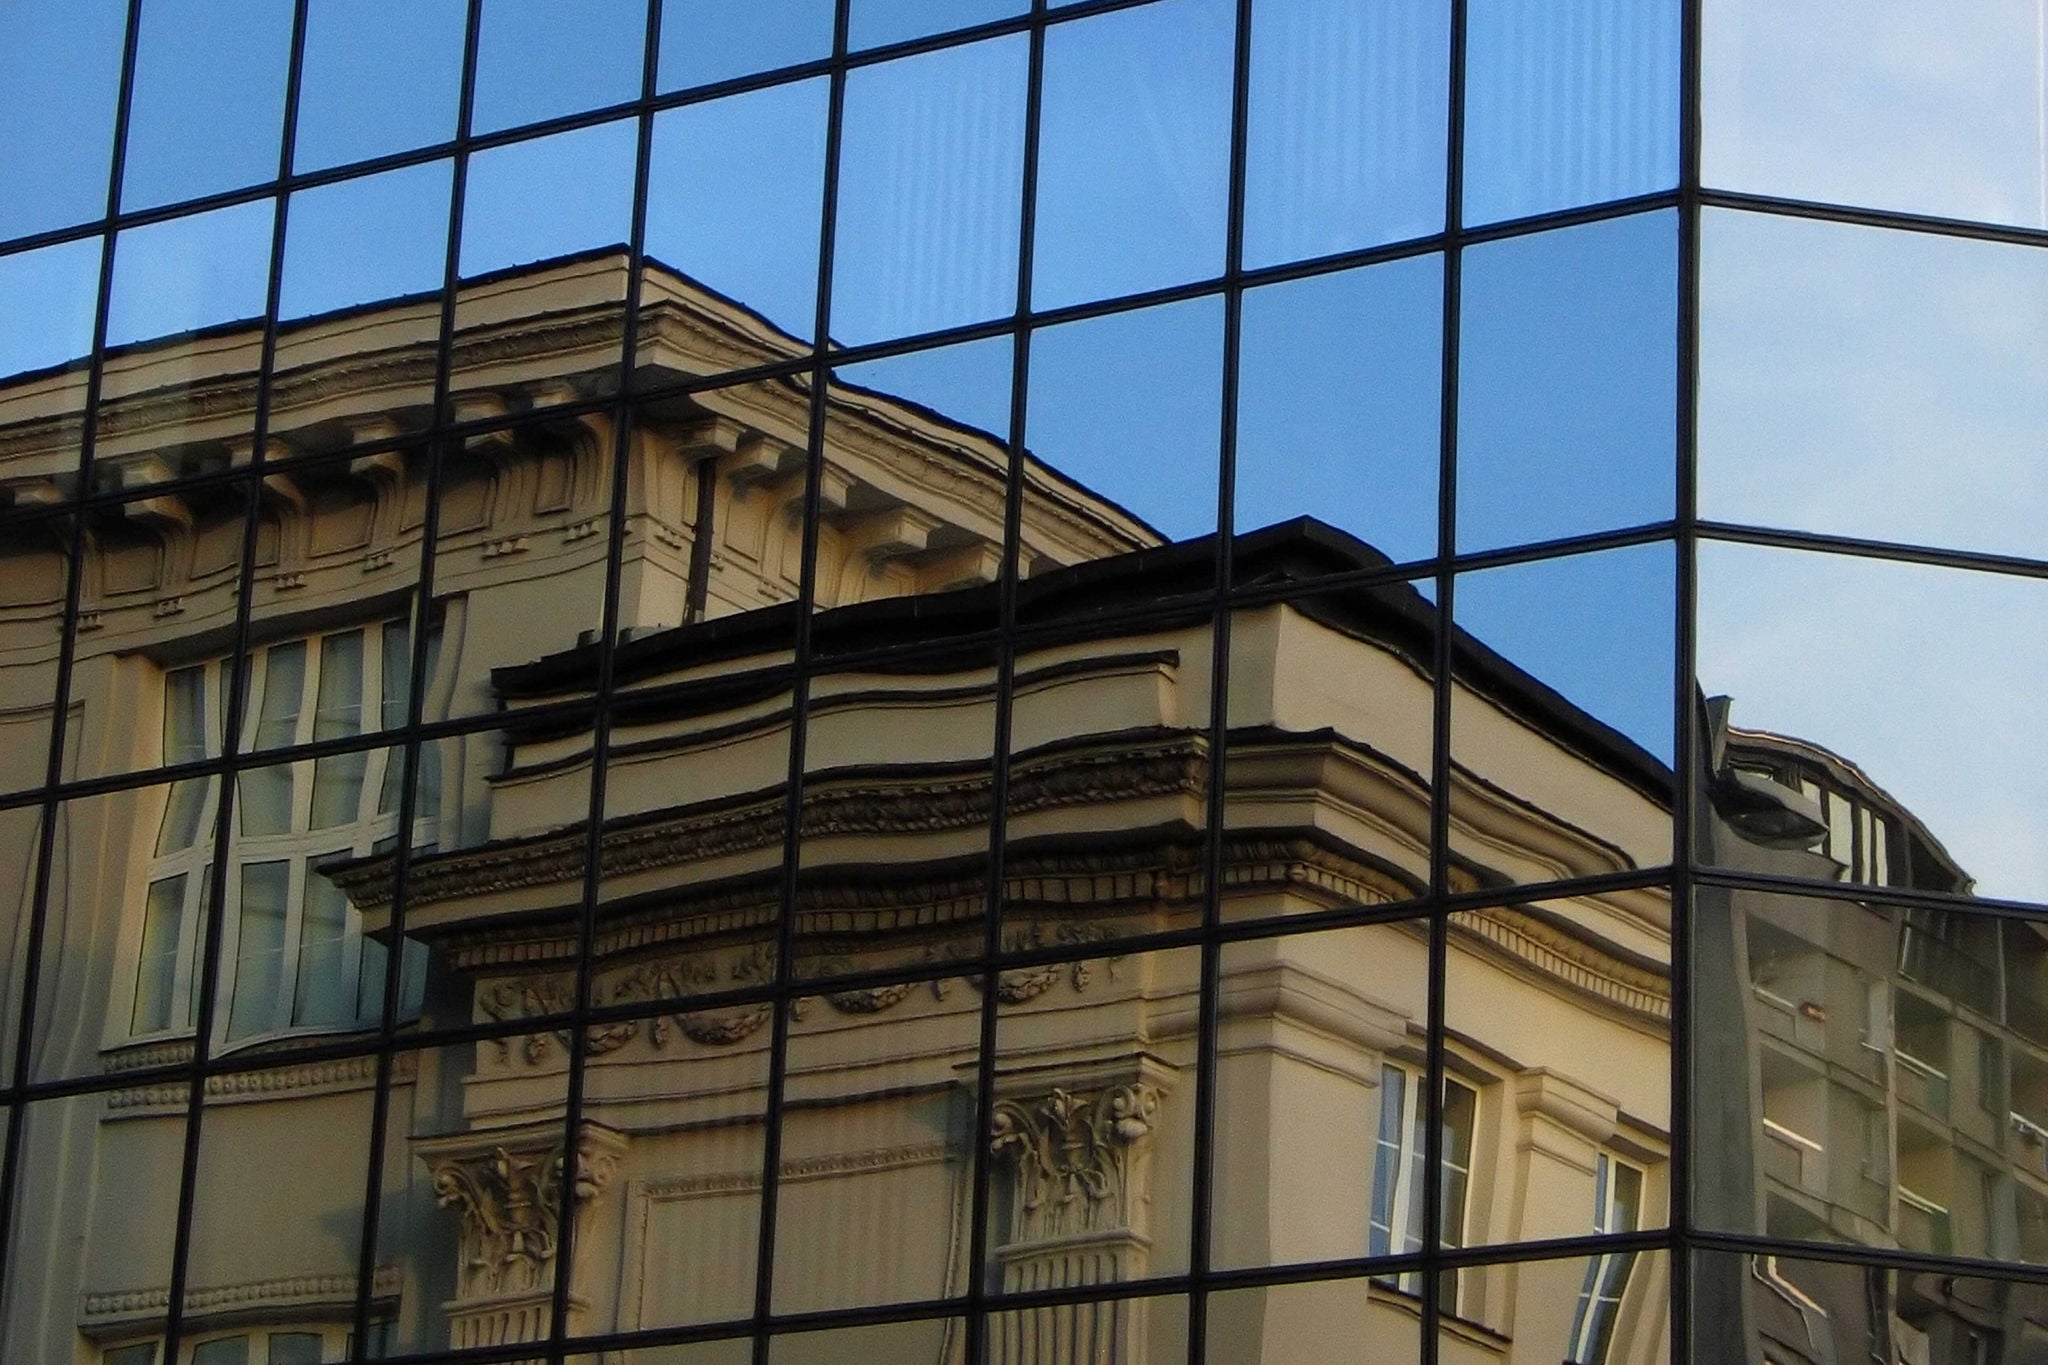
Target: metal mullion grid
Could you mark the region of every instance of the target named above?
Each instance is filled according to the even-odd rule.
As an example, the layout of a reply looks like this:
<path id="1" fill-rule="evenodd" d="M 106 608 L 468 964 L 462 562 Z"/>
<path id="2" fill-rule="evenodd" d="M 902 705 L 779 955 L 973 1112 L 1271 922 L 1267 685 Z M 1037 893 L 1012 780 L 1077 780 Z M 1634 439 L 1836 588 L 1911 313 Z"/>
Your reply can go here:
<path id="1" fill-rule="evenodd" d="M 1464 124 L 1467 0 L 1452 0 L 1448 58 L 1444 244 L 1442 272 L 1439 438 L 1438 556 L 1432 704 L 1430 886 L 1429 890 L 1423 1112 L 1425 1117 L 1419 1362 L 1437 1365 L 1442 1312 L 1441 1223 L 1445 1057 L 1445 994 L 1448 969 L 1448 911 L 1441 907 L 1450 889 L 1450 821 L 1454 632 L 1459 352 L 1463 245 L 1467 239 L 1463 224 Z"/>
<path id="2" fill-rule="evenodd" d="M 1015 300 L 1008 324 L 1012 359 L 1003 538 L 996 618 L 997 658 L 987 884 L 981 958 L 988 966 L 980 995 L 970 1155 L 972 1166 L 967 1253 L 967 1304 L 962 1359 L 976 1365 L 986 1357 L 990 1328 L 989 1211 L 993 1173 L 989 1139 L 993 1131 L 1000 1005 L 995 963 L 1003 953 L 1002 931 L 1007 912 L 1007 815 L 1018 643 L 1017 618 L 1021 564 L 1021 525 L 1025 483 L 1032 328 L 1030 302 L 1034 276 L 1037 169 L 1043 93 L 1046 0 L 1030 0 L 1027 62 Z"/>
<path id="3" fill-rule="evenodd" d="M 417 794 L 421 721 L 426 685 L 426 644 L 434 601 L 433 585 L 439 529 L 439 484 L 448 449 L 462 439 L 442 430 L 449 414 L 453 339 L 460 286 L 460 255 L 469 153 L 465 145 L 470 126 L 483 0 L 468 0 L 462 66 L 458 85 L 457 144 L 452 163 L 429 438 L 426 444 L 422 523 L 402 756 L 398 833 L 393 852 L 393 890 L 380 1012 L 363 1201 L 359 1211 L 357 1272 L 350 1337 L 352 1359 L 367 1359 L 372 1297 L 381 1231 L 382 1181 L 390 1117 L 393 1053 L 404 958 L 404 928 Z"/>
<path id="4" fill-rule="evenodd" d="M 1669 1146 L 1666 1169 L 1667 1301 L 1668 1352 L 1673 1361 L 1689 1359 L 1692 1333 L 1691 1056 L 1692 940 L 1698 745 L 1696 623 L 1698 319 L 1700 315 L 1702 0 L 1680 0 L 1678 277 L 1675 404 L 1676 504 L 1674 635 L 1672 845 L 1669 941 Z"/>
<path id="5" fill-rule="evenodd" d="M 821 197 L 802 526 L 800 572 L 792 656 L 793 671 L 784 816 L 784 857 L 776 931 L 768 1074 L 765 1082 L 751 1356 L 754 1365 L 770 1365 L 771 1338 L 764 1325 L 772 1309 L 788 1045 L 791 1003 L 801 989 L 794 968 L 802 850 L 802 814 L 821 514 L 820 502 L 832 366 L 830 328 L 839 172 L 847 74 L 846 58 L 851 0 L 835 0 Z"/>
<path id="6" fill-rule="evenodd" d="M 82 563 L 87 546 L 82 510 L 73 512 L 44 781 L 38 800 L 41 808 L 27 937 L 24 946 L 14 1056 L 9 1082 L 18 1087 L 32 1069 L 39 973 L 56 849 L 56 826 L 60 802 L 54 793 L 63 781 L 70 688 L 78 637 L 77 626 L 83 587 Z M 100 235 L 100 259 L 76 473 L 81 491 L 91 482 L 96 434 L 94 420 L 104 375 L 105 342 L 113 273 L 113 236 L 95 229 L 91 235 Z M 7 1110 L 4 1150 L 0 1150 L 0 1293 L 9 1285 L 16 1239 L 13 1221 L 28 1103 L 20 1099 Z M 129 100 L 134 81 L 141 0 L 128 0 L 109 160 L 106 207 L 108 217 L 116 211 L 124 172 Z"/>
<path id="7" fill-rule="evenodd" d="M 631 387 L 637 356 L 638 317 L 652 148 L 653 115 L 643 109 L 638 118 L 618 382 L 612 418 L 613 459 L 593 714 L 583 876 L 574 965 L 574 988 L 563 1120 L 563 1150 L 548 1339 L 550 1361 L 564 1358 L 577 1247 L 576 1195 L 589 1036 L 585 1022 L 591 1009 L 597 910 L 603 888 L 603 849 L 612 700 L 618 639 L 623 554 L 635 408 Z M 643 36 L 641 90 L 643 105 L 653 94 L 656 81 L 662 0 L 646 0 L 642 7 Z"/>
<path id="8" fill-rule="evenodd" d="M 261 520 L 262 481 L 271 392 L 270 374 L 276 346 L 289 197 L 280 190 L 275 197 L 247 485 L 231 663 L 223 709 L 222 756 L 227 765 L 219 781 L 212 838 L 214 851 L 206 887 L 201 891 L 201 942 L 195 957 L 198 993 L 171 1269 L 165 1320 L 163 1358 L 167 1365 L 176 1365 L 182 1332 L 206 1102 L 202 1068 L 209 1059 L 219 998 L 228 880 L 231 872 L 242 725 L 253 669 L 243 666 L 249 651 L 257 535 Z M 294 0 L 286 85 L 279 133 L 278 182 L 288 178 L 293 151 L 308 0 Z"/>
<path id="9" fill-rule="evenodd" d="M 1243 301 L 1244 209 L 1246 195 L 1253 0 L 1236 0 L 1234 11 L 1222 336 L 1211 631 L 1210 704 L 1203 860 L 1202 929 L 1197 1000 L 1190 1225 L 1188 1264 L 1192 1281 L 1186 1304 L 1187 1365 L 1207 1365 L 1208 1283 L 1215 1213 L 1214 1164 L 1221 964 L 1224 945 L 1216 932 L 1222 921 L 1231 657 L 1236 442 Z"/>

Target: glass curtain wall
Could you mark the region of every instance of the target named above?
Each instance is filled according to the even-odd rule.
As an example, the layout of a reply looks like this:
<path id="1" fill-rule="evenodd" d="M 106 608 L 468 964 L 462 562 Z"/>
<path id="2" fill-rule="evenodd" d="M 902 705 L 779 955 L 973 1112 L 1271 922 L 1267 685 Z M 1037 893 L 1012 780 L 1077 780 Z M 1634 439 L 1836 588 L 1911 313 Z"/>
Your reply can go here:
<path id="1" fill-rule="evenodd" d="M 2048 1338 L 2048 733 L 2025 698 L 2048 667 L 2048 20 L 2035 0 L 1784 4 L 1703 0 L 16 0 L 0 30 L 0 1357 L 90 1365 L 369 1361 L 1231 1365 L 1888 1361 L 2020 1365 Z"/>

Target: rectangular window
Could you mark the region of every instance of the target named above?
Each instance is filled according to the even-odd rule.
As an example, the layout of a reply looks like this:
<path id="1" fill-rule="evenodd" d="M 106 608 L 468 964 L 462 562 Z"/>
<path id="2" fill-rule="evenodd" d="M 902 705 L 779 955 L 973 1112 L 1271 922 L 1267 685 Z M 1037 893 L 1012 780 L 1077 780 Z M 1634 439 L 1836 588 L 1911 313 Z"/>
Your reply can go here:
<path id="1" fill-rule="evenodd" d="M 1372 1256 L 1408 1255 L 1420 1251 L 1423 1239 L 1425 1135 L 1427 1120 L 1419 1073 L 1394 1064 L 1382 1064 L 1379 1130 L 1375 1158 L 1368 1250 Z M 1446 1079 L 1443 1107 L 1443 1212 L 1439 1227 L 1440 1243 L 1446 1250 L 1463 1246 L 1477 1103 L 1476 1091 L 1458 1082 Z M 1411 1272 L 1379 1278 L 1409 1293 L 1420 1292 L 1420 1275 Z"/>
<path id="2" fill-rule="evenodd" d="M 1567 1359 L 1573 1365 L 1604 1365 L 1634 1259 L 1633 1251 L 1600 1255 L 1592 1258 L 1576 1306 Z M 1643 1174 L 1639 1169 L 1601 1152 L 1596 1163 L 1593 1233 L 1612 1234 L 1637 1230 L 1640 1224 Z"/>

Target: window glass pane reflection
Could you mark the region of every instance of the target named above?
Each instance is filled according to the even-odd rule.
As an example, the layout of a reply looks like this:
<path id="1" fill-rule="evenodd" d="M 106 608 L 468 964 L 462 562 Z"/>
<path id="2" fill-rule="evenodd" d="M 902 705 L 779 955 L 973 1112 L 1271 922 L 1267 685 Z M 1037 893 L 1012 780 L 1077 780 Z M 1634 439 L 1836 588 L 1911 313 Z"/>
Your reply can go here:
<path id="1" fill-rule="evenodd" d="M 727 0 L 665 0 L 662 10 L 658 78 L 660 91 L 715 83 L 761 71 L 824 59 L 832 53 L 835 0 L 749 0 L 744 5 Z"/>
<path id="2" fill-rule="evenodd" d="M 1677 0 L 1472 0 L 1468 12 L 1463 205 L 1466 224 L 1481 224 L 1674 188 L 1678 177 L 1680 6 Z"/>
<path id="3" fill-rule="evenodd" d="M 1171 541 L 1213 532 L 1216 524 L 1222 309 L 1219 299 L 1207 298 L 1080 321 L 1032 334 L 1026 449 L 1053 474 L 1079 484 L 1143 521 L 1145 528 Z"/>
<path id="4" fill-rule="evenodd" d="M 819 79 L 677 108 L 655 118 L 645 237 L 646 256 L 710 287 L 794 336 L 807 339 L 814 331 L 822 203 L 827 82 Z"/>
<path id="5" fill-rule="evenodd" d="M 2039 450 L 2048 419 L 2048 252 L 2029 247 L 1755 214 L 1708 212 L 1702 230 L 1699 449 L 1700 512 L 1709 519 L 2015 554 L 2048 554 L 2048 481 Z"/>
<path id="6" fill-rule="evenodd" d="M 277 174 L 294 8 L 271 0 L 146 0 L 142 5 L 121 197 L 125 209 L 145 208 L 274 179 Z"/>
<path id="7" fill-rule="evenodd" d="M 1258 0 L 1253 9 L 1244 251 L 1248 267 L 1312 257 L 1440 231 L 1444 224 L 1450 8 L 1439 0 L 1404 0 L 1360 6 L 1343 0 Z"/>
<path id="8" fill-rule="evenodd" d="M 848 76 L 838 189 L 832 333 L 841 342 L 858 343 L 983 320 L 1012 312 L 1016 294 L 1028 40 L 1021 35 L 855 70 Z"/>
<path id="9" fill-rule="evenodd" d="M 1240 533 L 1296 516 L 1312 515 L 1352 534 L 1397 561 L 1426 558 L 1436 552 L 1442 336 L 1442 258 L 1434 255 L 1249 290 L 1242 302 L 1234 525 Z"/>
<path id="10" fill-rule="evenodd" d="M 451 163 L 442 161 L 302 191 L 290 198 L 279 314 L 285 319 L 436 290 L 443 282 L 447 249 L 446 212 L 451 185 Z"/>
<path id="11" fill-rule="evenodd" d="M 1478 245 L 1464 255 L 1459 371 L 1457 544 L 1460 550 L 1477 550 L 1665 520 L 1673 515 L 1676 480 L 1677 219 L 1659 212 Z"/>
<path id="12" fill-rule="evenodd" d="M 1950 893 L 2042 900 L 2048 893 L 2048 857 L 2035 834 L 2048 810 L 2048 739 L 2036 716 L 2037 681 L 2048 668 L 2048 596 L 2039 580 L 1853 557 L 1706 542 L 1699 551 L 1699 681 L 1707 696 L 1728 698 L 1725 717 L 1711 711 L 1709 773 L 1781 826 L 1780 836 L 1828 859 L 1805 875 Z M 1890 812 L 1890 857 L 1883 863 L 1855 860 L 1850 839 L 1828 832 L 1861 805 Z M 1747 866 L 1738 848 L 1714 856 Z M 1838 788 L 1845 804 L 1837 811 L 1825 794 Z"/>
<path id="13" fill-rule="evenodd" d="M 1910 0 L 1815 0 L 1789 5 L 1760 0 L 1712 0 L 1703 6 L 1703 180 L 1712 187 L 2033 227 L 2048 227 L 2048 123 L 2042 119 L 2048 22 L 2032 0 L 1982 0 L 1972 4 L 1933 6 Z"/>
<path id="14" fill-rule="evenodd" d="M 91 349 L 100 270 L 100 239 L 90 238 L 0 257 L 0 377 L 84 358 Z"/>
<path id="15" fill-rule="evenodd" d="M 462 0 L 408 0 L 400 5 L 378 0 L 309 0 L 295 129 L 294 168 L 303 172 L 450 140 L 456 129 L 468 5 Z"/>
<path id="16" fill-rule="evenodd" d="M 1234 7 L 1223 0 L 1166 0 L 1051 28 L 1046 35 L 1035 227 L 1033 305 L 1048 308 L 1215 276 L 1224 265 Z"/>
<path id="17" fill-rule="evenodd" d="M 117 236 L 107 326 L 107 343 L 114 346 L 232 321 L 261 319 L 266 305 L 274 208 L 269 199 L 129 229 Z"/>
<path id="18" fill-rule="evenodd" d="M 0 43 L 0 136 L 0 184 L 8 188 L 0 200 L 0 240 L 97 218 L 106 209 L 109 167 L 128 5 L 122 0 L 19 0 L 4 12 L 5 41 Z"/>
<path id="19" fill-rule="evenodd" d="M 632 120 L 618 121 L 478 152 L 470 161 L 466 186 L 460 264 L 466 278 L 603 245 L 624 245 L 629 234 L 635 158 L 635 126 Z"/>
<path id="20" fill-rule="evenodd" d="M 910 40 L 930 34 L 963 29 L 1026 13 L 1030 9 L 1029 0 L 851 0 L 849 24 L 849 46 L 856 50 Z"/>
<path id="21" fill-rule="evenodd" d="M 481 9 L 472 130 L 483 133 L 627 101 L 640 94 L 648 0 L 584 0 L 570 7 L 549 0 L 486 0 Z"/>

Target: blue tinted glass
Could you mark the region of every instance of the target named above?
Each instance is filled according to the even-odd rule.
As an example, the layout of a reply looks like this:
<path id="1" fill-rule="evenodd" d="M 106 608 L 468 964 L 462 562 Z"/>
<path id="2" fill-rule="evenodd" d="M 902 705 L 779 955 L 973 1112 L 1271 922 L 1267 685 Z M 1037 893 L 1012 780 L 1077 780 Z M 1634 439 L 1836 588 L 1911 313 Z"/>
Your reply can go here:
<path id="1" fill-rule="evenodd" d="M 1247 266 L 1323 255 L 1440 231 L 1444 222 L 1450 13 L 1443 0 L 1394 0 L 1364 5 L 1347 0 L 1259 0 L 1253 10 L 1244 248 Z"/>
<path id="2" fill-rule="evenodd" d="M 1026 13 L 1029 8 L 1028 0 L 851 0 L 849 22 L 849 46 L 854 49 L 871 48 L 942 32 L 958 30 Z"/>
<path id="3" fill-rule="evenodd" d="M 635 123 L 628 119 L 477 152 L 468 167 L 460 259 L 461 274 L 469 276 L 603 246 L 625 244 L 629 234 L 636 148 Z"/>
<path id="4" fill-rule="evenodd" d="M 858 343 L 1008 315 L 1014 309 L 1021 197 L 1028 40 L 1019 35 L 855 70 L 847 78 L 836 234 L 832 332 L 837 341 Z"/>
<path id="5" fill-rule="evenodd" d="M 824 59 L 832 53 L 834 0 L 672 0 L 665 0 L 661 23 L 658 82 L 662 91 L 718 82 L 762 71 Z"/>
<path id="6" fill-rule="evenodd" d="M 480 24 L 472 128 L 480 134 L 631 100 L 640 95 L 645 39 L 647 0 L 581 0 L 570 6 L 555 0 L 485 0 Z"/>
<path id="7" fill-rule="evenodd" d="M 1466 223 L 1490 222 L 1669 189 L 1678 176 L 1680 29 L 1678 0 L 1470 0 L 1468 20 L 1463 206 Z"/>
<path id="8" fill-rule="evenodd" d="M 92 220 L 104 214 L 127 8 L 123 0 L 16 0 L 0 16 L 0 178 L 0 239 Z"/>
<path id="9" fill-rule="evenodd" d="M 1178 540 L 1215 531 L 1218 490 L 1222 310 L 1220 298 L 1206 298 L 1095 318 L 1037 331 L 1031 336 L 1027 451 L 1054 472 L 1137 516 L 1168 539 Z"/>
<path id="10" fill-rule="evenodd" d="M 145 0 L 142 9 L 121 199 L 124 208 L 149 207 L 274 179 L 277 174 L 294 6 L 271 0 Z"/>
<path id="11" fill-rule="evenodd" d="M 299 170 L 318 169 L 451 140 L 456 132 L 467 9 L 465 0 L 310 0 L 302 59 L 294 163 Z"/>
<path id="12" fill-rule="evenodd" d="M 1014 355 L 1009 337 L 1004 336 L 896 356 L 836 369 L 835 380 L 924 407 L 952 422 L 1005 439 L 1010 428 L 1010 394 Z"/>
<path id="13" fill-rule="evenodd" d="M 116 239 L 106 342 L 111 346 L 231 322 L 260 319 L 265 309 L 271 240 L 275 214 L 272 200 L 262 200 L 122 231 Z"/>
<path id="14" fill-rule="evenodd" d="M 1675 491 L 1677 215 L 1663 211 L 1477 245 L 1464 253 L 1458 427 L 1457 544 L 1471 550 L 1611 529 L 1671 518 Z"/>
<path id="15" fill-rule="evenodd" d="M 84 357 L 90 351 L 100 269 L 100 239 L 92 238 L 0 257 L 0 377 Z"/>
<path id="16" fill-rule="evenodd" d="M 1234 8 L 1227 0 L 1169 0 L 1052 27 L 1047 31 L 1035 225 L 1033 305 L 1042 309 L 1212 277 L 1224 266 Z"/>
<path id="17" fill-rule="evenodd" d="M 1310 514 L 1355 535 L 1397 561 L 1435 555 L 1441 438 L 1442 258 L 1434 255 L 1249 290 L 1242 306 L 1234 523 L 1239 532 Z"/>
<path id="18" fill-rule="evenodd" d="M 292 196 L 289 207 L 279 316 L 290 318 L 439 288 L 444 276 L 451 163 L 442 161 L 306 190 Z"/>
<path id="19" fill-rule="evenodd" d="M 1675 561 L 1670 545 L 1656 544 L 1554 558 L 1459 575 L 1456 581 L 1453 613 L 1456 625 L 1576 707 L 1629 738 L 1668 766 L 1673 760 Z"/>
<path id="20" fill-rule="evenodd" d="M 647 211 L 646 252 L 652 261 L 674 268 L 761 314 L 782 329 L 807 338 L 814 333 L 828 82 L 819 79 L 686 106 L 659 115 L 655 122 Z"/>

